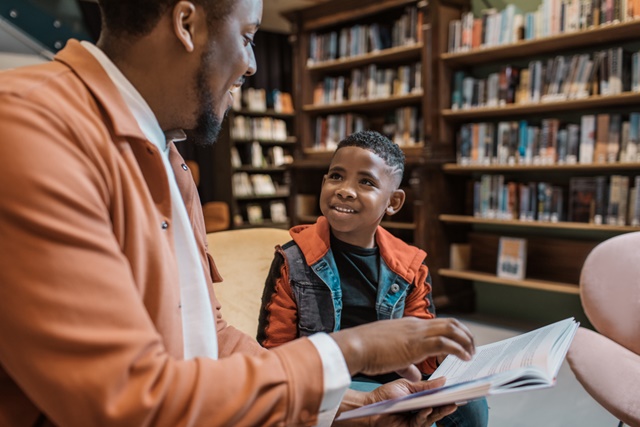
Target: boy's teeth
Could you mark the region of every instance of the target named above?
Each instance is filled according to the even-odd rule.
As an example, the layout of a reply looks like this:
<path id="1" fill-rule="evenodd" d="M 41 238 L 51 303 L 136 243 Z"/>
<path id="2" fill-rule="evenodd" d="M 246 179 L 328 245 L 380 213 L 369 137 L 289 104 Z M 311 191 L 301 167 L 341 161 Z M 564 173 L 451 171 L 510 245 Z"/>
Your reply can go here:
<path id="1" fill-rule="evenodd" d="M 342 212 L 349 213 L 353 213 L 354 211 L 354 210 L 346 208 L 339 207 L 335 207 L 336 210 Z"/>

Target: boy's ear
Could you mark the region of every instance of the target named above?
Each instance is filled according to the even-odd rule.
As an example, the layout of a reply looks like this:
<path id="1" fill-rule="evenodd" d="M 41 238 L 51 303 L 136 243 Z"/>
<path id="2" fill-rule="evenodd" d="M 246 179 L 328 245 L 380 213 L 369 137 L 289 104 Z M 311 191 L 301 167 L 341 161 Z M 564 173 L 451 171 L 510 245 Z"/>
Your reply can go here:
<path id="1" fill-rule="evenodd" d="M 396 189 L 392 194 L 390 198 L 388 207 L 386 209 L 386 215 L 393 215 L 399 211 L 402 207 L 405 201 L 406 197 L 405 192 L 401 189 Z"/>
<path id="2" fill-rule="evenodd" d="M 192 52 L 194 49 L 194 43 L 197 17 L 196 8 L 194 4 L 190 1 L 179 1 L 174 7 L 172 11 L 172 21 L 174 33 L 187 52 Z"/>

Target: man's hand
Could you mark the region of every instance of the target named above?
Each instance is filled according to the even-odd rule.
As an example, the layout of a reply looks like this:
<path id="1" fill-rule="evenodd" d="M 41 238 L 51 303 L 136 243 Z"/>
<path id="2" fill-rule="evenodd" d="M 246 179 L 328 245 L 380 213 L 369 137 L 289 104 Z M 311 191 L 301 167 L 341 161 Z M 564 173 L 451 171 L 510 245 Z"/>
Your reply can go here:
<path id="1" fill-rule="evenodd" d="M 351 375 L 358 373 L 374 375 L 397 371 L 406 371 L 411 365 L 433 356 L 452 354 L 463 360 L 470 360 L 475 351 L 474 341 L 471 333 L 466 326 L 452 318 L 445 318 L 424 320 L 413 317 L 379 321 L 339 331 L 331 334 L 341 350 L 343 354 Z"/>
<path id="2" fill-rule="evenodd" d="M 365 426 L 372 427 L 428 427 L 456 410 L 457 406 L 453 404 L 435 408 L 427 408 L 417 412 L 407 413 L 388 414 L 339 422 L 334 422 L 334 426 L 347 427 Z M 385 400 L 397 398 L 421 391 L 443 386 L 446 379 L 442 377 L 435 380 L 420 382 L 410 382 L 404 379 L 400 379 L 383 385 L 369 393 L 365 393 L 349 390 L 343 401 L 340 412 L 354 408 Z"/>

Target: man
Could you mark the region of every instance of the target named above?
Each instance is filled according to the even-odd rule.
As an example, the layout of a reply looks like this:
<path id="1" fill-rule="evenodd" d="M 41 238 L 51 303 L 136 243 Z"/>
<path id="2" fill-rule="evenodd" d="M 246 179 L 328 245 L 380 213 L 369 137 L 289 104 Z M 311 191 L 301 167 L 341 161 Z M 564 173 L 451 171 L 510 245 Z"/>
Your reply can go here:
<path id="1" fill-rule="evenodd" d="M 369 395 L 343 391 L 351 374 L 406 370 L 408 378 L 416 379 L 414 364 L 430 356 L 451 353 L 467 360 L 475 350 L 469 330 L 454 320 L 422 321 L 414 319 L 380 322 L 329 335 L 319 334 L 267 351 L 222 320 L 211 283 L 221 279 L 206 252 L 204 224 L 194 184 L 172 142 L 183 135 L 179 129 L 192 129 L 213 140 L 232 101 L 232 90 L 257 69 L 251 45 L 262 15 L 262 0 L 137 1 L 101 0 L 103 31 L 96 46 L 71 40 L 50 64 L 1 73 L 0 84 L 0 316 L 0 425 L 21 426 L 219 426 L 313 425 L 330 419 L 336 411 L 440 385 L 397 381 Z M 450 407 L 360 421 L 367 425 L 426 425 L 456 409 Z"/>

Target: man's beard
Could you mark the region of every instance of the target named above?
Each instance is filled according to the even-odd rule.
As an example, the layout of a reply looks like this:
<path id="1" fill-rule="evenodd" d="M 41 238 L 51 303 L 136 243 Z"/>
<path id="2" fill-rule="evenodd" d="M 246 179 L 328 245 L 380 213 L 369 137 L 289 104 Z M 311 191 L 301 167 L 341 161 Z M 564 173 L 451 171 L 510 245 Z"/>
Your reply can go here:
<path id="1" fill-rule="evenodd" d="M 207 84 L 209 72 L 206 71 L 207 57 L 210 53 L 204 53 L 202 59 L 201 66 L 196 79 L 196 90 L 198 94 L 199 108 L 200 113 L 197 119 L 196 127 L 190 133 L 197 144 L 205 146 L 211 146 L 217 141 L 222 125 L 221 121 L 215 113 L 218 102 L 216 102 L 208 89 Z"/>

